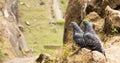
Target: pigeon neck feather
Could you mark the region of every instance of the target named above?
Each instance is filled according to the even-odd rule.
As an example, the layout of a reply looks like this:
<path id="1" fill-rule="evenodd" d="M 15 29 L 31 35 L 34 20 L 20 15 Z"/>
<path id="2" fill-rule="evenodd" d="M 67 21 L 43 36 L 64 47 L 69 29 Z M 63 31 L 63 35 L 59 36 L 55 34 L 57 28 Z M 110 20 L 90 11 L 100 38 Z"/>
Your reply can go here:
<path id="1" fill-rule="evenodd" d="M 86 32 L 89 32 L 95 34 L 95 30 L 94 32 L 92 25 L 90 23 L 85 26 Z"/>

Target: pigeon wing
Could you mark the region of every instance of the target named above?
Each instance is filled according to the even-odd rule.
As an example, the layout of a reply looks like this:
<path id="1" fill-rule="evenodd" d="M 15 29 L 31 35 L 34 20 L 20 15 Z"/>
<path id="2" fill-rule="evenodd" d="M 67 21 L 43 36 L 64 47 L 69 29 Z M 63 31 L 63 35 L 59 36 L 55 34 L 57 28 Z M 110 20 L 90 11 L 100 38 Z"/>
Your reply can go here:
<path id="1" fill-rule="evenodd" d="M 84 37 L 87 47 L 88 48 L 92 50 L 96 50 L 101 51 L 101 43 L 99 42 L 101 42 L 96 35 L 90 33 L 86 33 L 85 35 L 84 33 Z"/>
<path id="2" fill-rule="evenodd" d="M 85 45 L 84 38 L 83 37 L 83 33 L 75 33 L 73 37 L 74 41 L 81 47 L 84 47 Z"/>

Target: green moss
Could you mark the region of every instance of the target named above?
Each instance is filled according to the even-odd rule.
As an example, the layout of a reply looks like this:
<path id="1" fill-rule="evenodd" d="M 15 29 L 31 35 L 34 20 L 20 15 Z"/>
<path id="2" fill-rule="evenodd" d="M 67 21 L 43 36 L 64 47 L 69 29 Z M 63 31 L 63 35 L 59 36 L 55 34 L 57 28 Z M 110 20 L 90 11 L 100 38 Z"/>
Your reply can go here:
<path id="1" fill-rule="evenodd" d="M 65 19 L 61 19 L 57 20 L 57 23 L 64 24 L 65 23 Z"/>

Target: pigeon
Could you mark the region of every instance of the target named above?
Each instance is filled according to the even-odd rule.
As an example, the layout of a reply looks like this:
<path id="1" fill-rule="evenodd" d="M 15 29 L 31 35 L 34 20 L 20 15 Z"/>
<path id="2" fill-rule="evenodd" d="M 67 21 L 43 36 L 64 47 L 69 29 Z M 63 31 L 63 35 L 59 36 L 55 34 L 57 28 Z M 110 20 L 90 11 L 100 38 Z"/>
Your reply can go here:
<path id="1" fill-rule="evenodd" d="M 83 36 L 84 32 L 82 30 L 78 25 L 76 22 L 71 22 L 70 25 L 72 26 L 73 30 L 73 39 L 76 43 L 77 44 L 82 48 L 85 47 L 85 44 Z"/>
<path id="2" fill-rule="evenodd" d="M 101 52 L 104 56 L 106 56 L 105 53 L 102 43 L 102 42 L 98 36 L 95 32 L 92 26 L 89 21 L 85 20 L 83 20 L 82 23 L 85 27 L 84 35 L 83 36 L 86 46 L 85 48 L 90 49 L 92 51 L 97 51 Z"/>

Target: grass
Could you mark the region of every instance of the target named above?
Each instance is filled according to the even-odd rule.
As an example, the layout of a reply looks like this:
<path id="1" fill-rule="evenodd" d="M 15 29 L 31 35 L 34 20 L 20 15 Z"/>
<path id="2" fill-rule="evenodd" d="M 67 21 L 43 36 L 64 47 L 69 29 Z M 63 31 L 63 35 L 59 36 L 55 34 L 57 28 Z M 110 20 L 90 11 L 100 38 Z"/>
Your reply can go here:
<path id="1" fill-rule="evenodd" d="M 50 25 L 49 22 L 51 21 L 48 10 L 49 10 L 46 5 L 40 5 L 39 4 L 39 0 L 19 0 L 21 1 L 28 4 L 29 6 L 30 4 L 30 8 L 28 8 L 24 5 L 20 5 L 19 3 L 19 11 L 20 19 L 19 17 L 20 22 L 24 27 L 24 31 L 23 33 L 26 39 L 31 50 L 33 50 L 35 55 L 37 55 L 43 52 L 52 54 L 53 55 L 57 56 L 58 59 L 64 61 L 70 61 L 67 63 L 88 63 L 93 60 L 91 60 L 91 55 L 90 57 L 88 53 L 87 55 L 81 52 L 80 55 L 76 55 L 72 57 L 69 57 L 69 55 L 74 51 L 71 51 L 70 47 L 65 46 L 64 48 L 63 46 L 63 49 L 58 51 L 59 53 L 57 54 L 58 53 L 54 54 L 51 53 L 55 53 L 55 50 L 47 49 L 44 48 L 44 45 L 58 45 L 62 46 L 63 30 L 63 25 Z M 63 2 L 63 4 L 61 4 L 61 9 L 62 9 L 64 13 L 65 11 L 66 6 Z M 30 22 L 30 26 L 26 25 L 25 22 L 25 21 L 29 21 Z M 46 4 L 47 0 L 44 0 L 45 4 Z M 61 0 L 59 1 L 64 1 L 64 2 L 67 0 Z M 59 54 L 61 51 L 63 52 L 60 54 Z M 63 63 L 62 61 L 61 63 Z M 56 57 L 55 58 L 56 60 Z"/>
<path id="2" fill-rule="evenodd" d="M 51 53 L 51 54 L 55 51 L 52 49 L 53 50 L 49 49 L 45 49 L 44 46 L 45 45 L 55 45 L 62 46 L 63 30 L 64 26 L 63 28 L 63 25 L 50 25 L 49 22 L 51 21 L 49 13 L 49 9 L 47 8 L 47 4 L 46 6 L 48 0 L 44 0 L 45 4 L 46 5 L 39 5 L 40 0 L 20 0 L 20 2 L 22 2 L 30 6 L 30 8 L 26 7 L 26 5 L 23 5 L 19 4 L 19 18 L 20 22 L 24 27 L 24 31 L 23 33 L 29 46 L 31 50 L 33 50 L 35 55 L 37 55 L 43 52 L 47 53 Z M 25 22 L 26 21 L 28 21 L 30 24 L 30 26 L 26 25 Z"/>
<path id="3" fill-rule="evenodd" d="M 60 5 L 63 13 L 66 13 L 66 11 L 68 3 L 66 3 L 70 0 L 60 0 L 61 5 Z"/>

